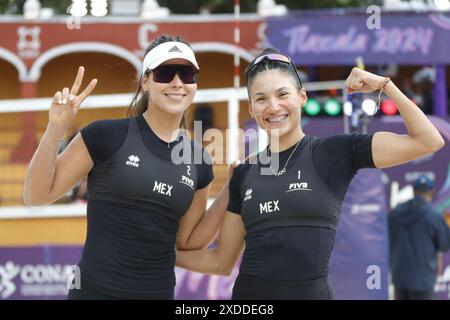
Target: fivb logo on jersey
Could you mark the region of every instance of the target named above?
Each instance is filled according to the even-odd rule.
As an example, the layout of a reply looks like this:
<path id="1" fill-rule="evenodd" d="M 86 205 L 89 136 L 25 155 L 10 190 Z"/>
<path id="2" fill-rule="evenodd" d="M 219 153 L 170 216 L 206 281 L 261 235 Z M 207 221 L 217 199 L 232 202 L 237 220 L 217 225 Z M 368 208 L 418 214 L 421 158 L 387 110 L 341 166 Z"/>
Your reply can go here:
<path id="1" fill-rule="evenodd" d="M 181 176 L 181 180 L 179 182 L 188 186 L 192 189 L 195 190 L 194 187 L 194 180 L 189 177 L 186 177 L 189 176 L 191 176 L 190 170 L 191 172 L 191 167 L 190 165 L 186 165 L 187 169 L 186 176 L 185 175 L 183 175 Z"/>
<path id="2" fill-rule="evenodd" d="M 303 182 L 299 181 L 299 182 L 290 183 L 287 191 L 286 192 L 286 193 L 294 191 L 312 191 L 312 189 L 308 188 L 308 182 Z M 301 180 L 301 170 L 298 170 L 297 173 L 297 179 L 300 180 Z"/>

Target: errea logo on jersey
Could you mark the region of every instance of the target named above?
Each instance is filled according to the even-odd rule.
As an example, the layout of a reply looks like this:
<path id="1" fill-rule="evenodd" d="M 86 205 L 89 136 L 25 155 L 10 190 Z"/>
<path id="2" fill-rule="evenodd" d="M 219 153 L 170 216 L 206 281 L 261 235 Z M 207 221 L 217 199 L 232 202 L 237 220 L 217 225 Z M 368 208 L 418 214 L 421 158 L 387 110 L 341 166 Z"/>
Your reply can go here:
<path id="1" fill-rule="evenodd" d="M 139 167 L 139 164 L 140 160 L 138 156 L 134 155 L 130 155 L 128 158 L 128 161 L 126 161 L 126 165 L 135 167 Z"/>
<path id="2" fill-rule="evenodd" d="M 252 189 L 250 188 L 251 189 L 247 189 L 245 193 L 245 196 L 243 201 L 247 201 L 251 199 L 252 197 Z"/>

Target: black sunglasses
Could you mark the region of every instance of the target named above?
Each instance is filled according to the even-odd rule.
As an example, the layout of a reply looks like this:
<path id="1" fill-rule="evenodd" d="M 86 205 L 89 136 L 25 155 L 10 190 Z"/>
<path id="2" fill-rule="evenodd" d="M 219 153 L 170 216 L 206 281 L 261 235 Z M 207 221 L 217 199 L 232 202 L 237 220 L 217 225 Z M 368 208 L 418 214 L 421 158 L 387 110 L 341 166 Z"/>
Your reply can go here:
<path id="1" fill-rule="evenodd" d="M 198 78 L 198 74 L 197 70 L 193 67 L 188 65 L 168 64 L 166 65 L 161 65 L 151 71 L 153 74 L 153 81 L 159 83 L 169 83 L 172 81 L 176 74 L 178 74 L 183 83 L 188 84 L 192 84 L 197 83 Z"/>
<path id="2" fill-rule="evenodd" d="M 289 57 L 282 54 L 272 53 L 270 54 L 266 54 L 258 57 L 246 68 L 245 73 L 247 75 L 253 69 L 262 61 L 266 59 L 274 61 L 278 61 L 286 63 L 291 65 L 295 72 L 297 76 L 300 86 L 301 87 L 303 87 L 297 67 L 295 65 Z"/>

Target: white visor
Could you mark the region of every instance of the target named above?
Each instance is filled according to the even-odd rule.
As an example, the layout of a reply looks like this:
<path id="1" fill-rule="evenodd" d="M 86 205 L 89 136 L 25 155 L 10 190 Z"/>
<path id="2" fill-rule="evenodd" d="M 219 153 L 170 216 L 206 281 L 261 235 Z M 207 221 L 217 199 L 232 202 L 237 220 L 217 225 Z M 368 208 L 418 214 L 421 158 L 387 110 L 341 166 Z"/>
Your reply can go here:
<path id="1" fill-rule="evenodd" d="M 152 70 L 154 69 L 164 62 L 171 59 L 179 58 L 184 59 L 188 61 L 199 71 L 199 67 L 194 54 L 193 50 L 187 45 L 181 42 L 166 42 L 157 46 L 147 53 L 144 59 L 143 64 L 143 73 L 145 73 L 148 69 Z"/>

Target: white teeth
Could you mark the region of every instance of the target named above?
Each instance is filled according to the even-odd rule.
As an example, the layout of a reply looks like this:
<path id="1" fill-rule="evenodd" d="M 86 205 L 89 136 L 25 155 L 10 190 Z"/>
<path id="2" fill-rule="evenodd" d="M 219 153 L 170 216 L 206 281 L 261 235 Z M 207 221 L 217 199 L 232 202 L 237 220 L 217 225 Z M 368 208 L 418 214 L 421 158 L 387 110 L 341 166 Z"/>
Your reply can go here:
<path id="1" fill-rule="evenodd" d="M 273 118 L 269 118 L 265 120 L 269 122 L 272 123 L 276 123 L 280 122 L 288 117 L 286 116 L 288 115 L 284 115 L 277 117 Z"/>
<path id="2" fill-rule="evenodd" d="M 184 95 L 180 94 L 166 94 L 166 96 L 174 100 L 179 100 L 183 99 Z"/>

